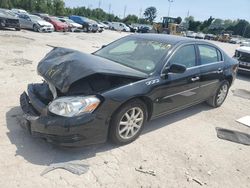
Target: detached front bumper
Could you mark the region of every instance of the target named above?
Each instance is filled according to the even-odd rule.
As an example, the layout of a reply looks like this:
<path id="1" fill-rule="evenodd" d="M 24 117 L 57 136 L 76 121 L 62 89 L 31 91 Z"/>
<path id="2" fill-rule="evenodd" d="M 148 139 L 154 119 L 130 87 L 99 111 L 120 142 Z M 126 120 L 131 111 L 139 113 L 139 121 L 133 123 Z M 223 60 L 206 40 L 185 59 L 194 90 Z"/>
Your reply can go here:
<path id="1" fill-rule="evenodd" d="M 21 122 L 21 127 L 25 128 L 30 134 L 36 137 L 44 138 L 48 141 L 58 145 L 67 146 L 80 146 L 92 144 L 102 143 L 106 141 L 107 137 L 108 126 L 106 126 L 105 120 L 98 116 L 94 114 L 85 114 L 81 116 L 75 117 L 65 117 L 57 116 L 45 111 L 43 106 L 41 106 L 38 99 L 34 97 L 34 93 L 28 89 L 29 97 L 25 91 L 20 97 L 20 104 L 23 111 L 24 112 L 23 119 Z M 40 109 L 38 111 L 37 109 L 40 104 Z"/>
<path id="2" fill-rule="evenodd" d="M 53 32 L 54 30 L 54 28 L 45 26 L 39 28 L 39 32 Z"/>

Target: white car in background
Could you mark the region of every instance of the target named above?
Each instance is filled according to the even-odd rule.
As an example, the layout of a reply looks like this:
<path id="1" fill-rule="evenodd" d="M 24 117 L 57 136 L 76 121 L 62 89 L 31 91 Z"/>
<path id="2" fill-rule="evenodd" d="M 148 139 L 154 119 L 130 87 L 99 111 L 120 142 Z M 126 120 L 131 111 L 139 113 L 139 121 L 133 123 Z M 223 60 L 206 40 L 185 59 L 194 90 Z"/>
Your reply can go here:
<path id="1" fill-rule="evenodd" d="M 105 29 L 109 29 L 109 25 L 106 24 L 102 22 L 98 21 L 96 22 L 100 25 Z"/>
<path id="2" fill-rule="evenodd" d="M 186 33 L 186 37 L 193 38 L 195 38 L 197 34 L 198 33 L 196 33 L 192 31 L 187 31 Z"/>
<path id="3" fill-rule="evenodd" d="M 205 38 L 205 34 L 200 32 L 196 34 L 195 38 L 198 39 L 204 39 Z"/>
<path id="4" fill-rule="evenodd" d="M 11 9 L 11 13 L 12 12 L 16 14 L 28 14 L 28 12 L 22 9 Z"/>
<path id="5" fill-rule="evenodd" d="M 237 48 L 235 51 L 234 59 L 235 58 L 237 59 L 239 63 L 239 67 L 238 68 L 239 72 L 245 72 L 250 73 L 250 42 L 248 41 L 247 43 L 247 41 L 243 44 L 241 44 L 241 47 Z"/>
<path id="6" fill-rule="evenodd" d="M 112 26 L 111 29 L 119 31 L 124 31 L 129 32 L 130 30 L 130 28 L 123 23 L 119 22 L 112 22 Z"/>

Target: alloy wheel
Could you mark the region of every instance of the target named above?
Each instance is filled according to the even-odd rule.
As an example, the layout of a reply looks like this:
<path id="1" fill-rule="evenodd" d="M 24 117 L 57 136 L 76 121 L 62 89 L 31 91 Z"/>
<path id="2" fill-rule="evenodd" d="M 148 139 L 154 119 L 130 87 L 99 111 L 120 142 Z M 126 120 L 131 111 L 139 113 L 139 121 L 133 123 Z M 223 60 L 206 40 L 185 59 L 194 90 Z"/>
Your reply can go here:
<path id="1" fill-rule="evenodd" d="M 119 123 L 118 129 L 118 133 L 121 138 L 127 140 L 135 136 L 140 129 L 141 129 L 144 119 L 144 114 L 141 108 L 137 107 L 132 107 L 134 108 L 129 109 L 122 117 Z"/>
<path id="2" fill-rule="evenodd" d="M 217 103 L 218 105 L 222 104 L 226 97 L 228 90 L 228 85 L 227 84 L 223 84 L 225 85 L 221 85 L 223 86 L 221 87 L 217 96 Z"/>

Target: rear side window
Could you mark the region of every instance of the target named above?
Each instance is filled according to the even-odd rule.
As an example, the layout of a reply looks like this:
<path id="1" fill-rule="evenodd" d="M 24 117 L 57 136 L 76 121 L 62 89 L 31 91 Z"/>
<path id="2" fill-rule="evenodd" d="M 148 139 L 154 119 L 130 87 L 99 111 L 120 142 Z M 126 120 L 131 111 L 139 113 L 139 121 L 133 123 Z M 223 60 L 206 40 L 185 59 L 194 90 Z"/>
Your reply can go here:
<path id="1" fill-rule="evenodd" d="M 221 61 L 222 60 L 222 56 L 220 51 L 217 49 L 211 46 L 205 45 L 198 45 L 199 52 L 200 56 L 200 61 L 201 65 L 204 65 L 212 63 Z"/>
<path id="2" fill-rule="evenodd" d="M 170 61 L 170 64 L 178 64 L 186 66 L 186 68 L 194 67 L 196 64 L 196 56 L 195 49 L 194 45 L 188 45 L 183 47 L 182 47 L 176 51 Z"/>

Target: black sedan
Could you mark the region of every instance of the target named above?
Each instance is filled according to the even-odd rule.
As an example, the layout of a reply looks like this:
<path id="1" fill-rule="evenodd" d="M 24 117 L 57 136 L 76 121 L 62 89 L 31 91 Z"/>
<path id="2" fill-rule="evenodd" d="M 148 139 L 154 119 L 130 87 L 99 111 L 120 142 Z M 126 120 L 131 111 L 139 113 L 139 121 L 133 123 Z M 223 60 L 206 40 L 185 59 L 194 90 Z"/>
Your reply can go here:
<path id="1" fill-rule="evenodd" d="M 105 142 L 108 138 L 118 144 L 126 144 L 131 142 L 139 136 L 146 121 L 174 112 L 205 101 L 214 108 L 222 105 L 235 78 L 238 63 L 216 46 L 208 42 L 173 36 L 157 34 L 135 34 L 120 39 L 106 46 L 92 54 L 88 54 L 65 48 L 54 48 L 38 65 L 37 71 L 45 79 L 44 83 L 28 85 L 27 93 L 23 93 L 20 98 L 21 107 L 24 113 L 24 118 L 21 125 L 29 131 L 32 135 L 44 138 L 51 142 L 66 146 L 91 144 Z"/>

